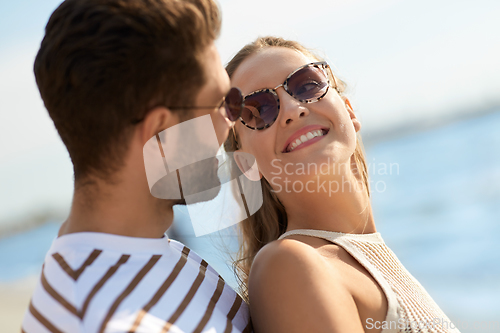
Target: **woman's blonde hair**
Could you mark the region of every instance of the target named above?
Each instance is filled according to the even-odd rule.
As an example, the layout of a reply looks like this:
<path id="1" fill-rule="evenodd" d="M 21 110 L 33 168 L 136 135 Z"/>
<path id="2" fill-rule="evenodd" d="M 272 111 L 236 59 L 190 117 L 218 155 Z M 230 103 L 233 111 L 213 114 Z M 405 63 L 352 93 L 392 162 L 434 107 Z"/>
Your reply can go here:
<path id="1" fill-rule="evenodd" d="M 263 193 L 263 205 L 255 214 L 244 220 L 239 225 L 240 247 L 236 259 L 233 264 L 239 284 L 240 292 L 244 299 L 248 302 L 248 280 L 250 268 L 257 253 L 263 246 L 279 238 L 287 230 L 287 215 L 284 207 L 266 179 L 262 177 L 261 182 Z M 231 60 L 226 67 L 230 79 L 242 62 L 252 55 L 268 47 L 282 47 L 291 49 L 299 52 L 318 61 L 322 59 L 297 42 L 277 37 L 268 36 L 259 38 L 243 47 Z M 358 133 L 354 157 L 356 168 L 369 197 L 368 174 L 360 133 Z M 233 135 L 229 135 L 224 145 L 226 152 L 232 152 L 238 149 L 237 134 L 233 128 Z M 341 96 L 345 90 L 345 84 L 336 77 L 337 90 Z M 232 161 L 231 169 L 236 176 L 238 166 Z"/>

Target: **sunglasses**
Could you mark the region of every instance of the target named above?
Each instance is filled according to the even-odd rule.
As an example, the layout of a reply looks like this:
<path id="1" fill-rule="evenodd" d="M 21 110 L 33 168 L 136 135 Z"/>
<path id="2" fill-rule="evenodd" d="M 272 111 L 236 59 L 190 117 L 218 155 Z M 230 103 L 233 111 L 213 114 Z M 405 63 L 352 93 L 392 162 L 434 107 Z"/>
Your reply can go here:
<path id="1" fill-rule="evenodd" d="M 255 91 L 247 95 L 243 99 L 243 108 L 241 112 L 238 116 L 241 122 L 247 127 L 253 130 L 262 130 L 271 126 L 278 117 L 280 108 L 280 102 L 276 90 L 281 86 L 290 96 L 303 103 L 313 103 L 322 99 L 328 92 L 330 85 L 329 73 L 335 84 L 334 89 L 337 89 L 335 79 L 332 74 L 327 72 L 329 65 L 325 62 L 313 62 L 300 67 L 287 76 L 284 82 L 273 89 L 263 89 Z M 236 114 L 232 114 L 228 118 L 235 122 Z"/>
<path id="2" fill-rule="evenodd" d="M 224 116 L 231 121 L 234 122 L 239 118 L 242 113 L 243 107 L 243 97 L 241 92 L 239 88 L 232 87 L 218 106 L 181 106 L 167 107 L 172 110 L 197 109 L 219 109 L 224 107 L 225 112 Z M 138 119 L 131 120 L 133 125 L 137 124 L 143 121 L 145 117 Z"/>

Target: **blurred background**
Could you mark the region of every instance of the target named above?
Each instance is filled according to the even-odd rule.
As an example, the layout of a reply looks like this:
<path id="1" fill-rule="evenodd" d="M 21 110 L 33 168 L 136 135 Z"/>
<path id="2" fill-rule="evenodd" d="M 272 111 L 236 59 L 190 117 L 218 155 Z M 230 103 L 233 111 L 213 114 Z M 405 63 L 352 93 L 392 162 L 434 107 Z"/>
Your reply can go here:
<path id="1" fill-rule="evenodd" d="M 325 57 L 349 87 L 348 94 L 362 123 L 362 133 L 372 185 L 372 201 L 377 227 L 387 243 L 462 332 L 500 332 L 500 164 L 500 2 L 495 0 L 362 0 L 262 1 L 219 0 L 223 15 L 222 33 L 217 43 L 224 64 L 245 44 L 262 35 L 277 35 L 296 40 Z M 73 181 L 71 163 L 39 96 L 32 71 L 32 65 L 48 19 L 61 0 L 19 0 L 0 2 L 0 320 L 3 332 L 18 332 L 21 320 L 47 251 L 68 211 L 71 202 Z M 202 237 L 195 237 L 187 212 L 182 207 L 177 209 L 174 226 L 168 235 L 187 244 L 213 265 L 232 286 L 237 286 L 229 261 L 229 254 L 238 247 L 233 228 Z"/>

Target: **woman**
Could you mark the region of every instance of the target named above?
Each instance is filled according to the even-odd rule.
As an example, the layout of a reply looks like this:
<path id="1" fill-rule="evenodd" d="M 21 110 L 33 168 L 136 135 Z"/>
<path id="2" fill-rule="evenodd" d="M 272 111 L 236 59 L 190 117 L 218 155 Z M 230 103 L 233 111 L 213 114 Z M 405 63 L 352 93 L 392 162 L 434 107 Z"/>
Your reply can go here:
<path id="1" fill-rule="evenodd" d="M 252 175 L 253 155 L 258 165 L 257 176 L 262 178 L 264 202 L 260 210 L 241 224 L 243 240 L 238 267 L 244 295 L 248 296 L 254 328 L 257 333 L 278 332 L 459 332 L 421 286 L 404 268 L 376 230 L 369 198 L 367 170 L 359 132 L 361 125 L 343 91 L 345 86 L 332 72 L 328 64 L 296 42 L 265 36 L 246 46 L 228 63 L 227 70 L 234 86 L 239 87 L 245 97 L 244 108 L 225 146 L 226 151 L 233 152 L 239 169 L 248 175 Z"/>

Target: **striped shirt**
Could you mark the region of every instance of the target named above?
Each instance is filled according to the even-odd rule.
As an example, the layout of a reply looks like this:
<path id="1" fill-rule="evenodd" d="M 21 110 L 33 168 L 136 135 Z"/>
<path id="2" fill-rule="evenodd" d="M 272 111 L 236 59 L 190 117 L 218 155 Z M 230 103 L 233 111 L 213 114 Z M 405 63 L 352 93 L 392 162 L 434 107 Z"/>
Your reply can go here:
<path id="1" fill-rule="evenodd" d="M 212 267 L 195 253 L 180 243 L 165 237 L 161 239 L 134 238 L 101 233 L 86 232 L 65 235 L 55 240 L 46 256 L 39 282 L 35 290 L 22 324 L 22 332 L 198 332 L 245 333 L 251 331 L 249 317 L 248 306 L 232 288 L 228 286 Z"/>

